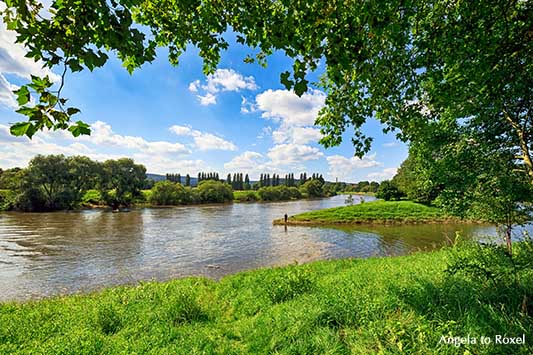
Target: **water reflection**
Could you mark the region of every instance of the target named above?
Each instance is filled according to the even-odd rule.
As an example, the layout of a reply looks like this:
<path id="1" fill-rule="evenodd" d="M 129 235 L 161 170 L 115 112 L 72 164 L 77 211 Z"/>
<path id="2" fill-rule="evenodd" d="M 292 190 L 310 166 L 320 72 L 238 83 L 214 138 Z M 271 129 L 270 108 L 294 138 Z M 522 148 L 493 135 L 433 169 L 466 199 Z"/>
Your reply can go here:
<path id="1" fill-rule="evenodd" d="M 485 235 L 494 235 L 494 228 L 485 226 L 441 225 L 377 226 L 346 228 L 321 228 L 272 226 L 273 219 L 306 211 L 344 205 L 344 195 L 327 199 L 271 203 L 236 204 L 135 210 L 129 213 L 115 213 L 96 211 L 46 213 L 40 214 L 0 213 L 0 300 L 21 299 L 96 289 L 100 287 L 151 279 L 163 280 L 190 275 L 203 275 L 215 278 L 242 270 L 260 267 L 343 257 L 363 257 L 404 254 L 417 250 L 435 248 L 454 238 L 456 230 L 469 237 L 480 238 Z"/>

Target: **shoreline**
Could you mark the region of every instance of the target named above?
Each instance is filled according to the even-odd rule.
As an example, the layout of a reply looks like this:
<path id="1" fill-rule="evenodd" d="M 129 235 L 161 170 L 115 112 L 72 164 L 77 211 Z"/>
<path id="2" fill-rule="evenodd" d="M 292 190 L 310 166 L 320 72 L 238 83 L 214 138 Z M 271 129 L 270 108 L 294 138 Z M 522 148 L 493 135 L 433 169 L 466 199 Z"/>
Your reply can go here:
<path id="1" fill-rule="evenodd" d="M 410 201 L 389 201 L 377 200 L 358 204 L 311 211 L 298 214 L 290 217 L 286 220 L 283 218 L 274 219 L 272 225 L 299 226 L 325 226 L 390 225 L 443 224 L 489 224 L 485 221 L 465 219 L 449 215 L 445 213 L 437 207 L 424 205 Z"/>
<path id="2" fill-rule="evenodd" d="M 478 337 L 482 335 L 509 334 L 527 339 L 533 336 L 530 318 L 520 313 L 521 292 L 511 292 L 505 302 L 509 307 L 501 312 L 501 297 L 483 284 L 469 282 L 462 276 L 446 275 L 449 258 L 458 253 L 466 255 L 467 250 L 455 246 L 427 252 L 415 252 L 406 256 L 337 259 L 316 261 L 304 264 L 254 269 L 226 276 L 217 281 L 203 277 L 189 277 L 164 281 L 141 282 L 131 285 L 112 286 L 84 294 L 79 293 L 25 301 L 0 301 L 0 321 L 4 327 L 1 331 L 0 354 L 53 353 L 91 354 L 100 353 L 186 353 L 229 354 L 271 353 L 274 345 L 279 353 L 330 353 L 335 349 L 340 353 L 376 353 L 376 339 L 385 339 L 386 352 L 439 353 L 450 352 L 450 345 L 439 340 L 449 333 L 451 323 L 456 335 L 471 334 Z M 531 353 L 533 346 L 528 343 L 506 349 L 517 353 Z M 503 350 L 470 343 L 467 348 L 474 353 L 483 353 L 487 350 Z"/>

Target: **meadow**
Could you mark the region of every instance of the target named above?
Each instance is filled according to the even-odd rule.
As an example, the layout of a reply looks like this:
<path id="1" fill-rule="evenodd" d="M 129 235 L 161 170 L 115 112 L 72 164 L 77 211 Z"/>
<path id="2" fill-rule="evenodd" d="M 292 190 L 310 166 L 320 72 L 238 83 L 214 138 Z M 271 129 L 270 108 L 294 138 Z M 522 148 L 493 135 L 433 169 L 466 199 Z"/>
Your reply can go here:
<path id="1" fill-rule="evenodd" d="M 532 306 L 523 302 L 533 295 L 533 277 L 530 271 L 519 274 L 521 278 L 503 277 L 482 281 L 473 276 L 462 263 L 466 260 L 491 260 L 494 270 L 502 269 L 497 250 L 465 245 L 445 248 L 431 253 L 416 253 L 408 256 L 364 259 L 344 259 L 243 272 L 215 281 L 204 278 L 189 278 L 163 282 L 149 282 L 106 289 L 96 293 L 66 296 L 22 303 L 5 303 L 0 305 L 0 354 L 397 354 L 532 354 L 533 329 Z M 526 345 L 495 344 L 498 335 L 526 338 Z M 458 344 L 467 336 L 478 339 L 476 344 Z M 482 336 L 492 339 L 491 344 L 479 344 Z M 517 247 L 515 257 L 520 258 L 523 248 Z"/>

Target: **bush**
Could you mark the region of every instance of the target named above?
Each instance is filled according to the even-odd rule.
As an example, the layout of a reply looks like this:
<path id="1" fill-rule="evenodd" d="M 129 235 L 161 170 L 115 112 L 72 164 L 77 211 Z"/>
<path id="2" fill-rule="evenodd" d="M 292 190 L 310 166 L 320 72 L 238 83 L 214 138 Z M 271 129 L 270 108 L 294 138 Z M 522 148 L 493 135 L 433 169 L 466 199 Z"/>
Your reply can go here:
<path id="1" fill-rule="evenodd" d="M 230 185 L 219 181 L 209 180 L 204 180 L 198 185 L 197 190 L 199 197 L 200 202 L 205 203 L 218 203 L 225 202 L 233 200 L 233 191 Z"/>
<path id="2" fill-rule="evenodd" d="M 186 188 L 180 184 L 170 181 L 158 181 L 154 186 L 151 191 L 149 198 L 150 203 L 157 205 L 178 205 L 183 204 L 190 203 L 191 197 Z"/>
<path id="3" fill-rule="evenodd" d="M 301 194 L 297 188 L 293 187 L 288 187 L 284 185 L 272 187 L 263 187 L 258 190 L 258 194 L 261 200 L 266 201 L 281 201 L 299 198 L 301 197 Z"/>
<path id="4" fill-rule="evenodd" d="M 16 194 L 14 191 L 8 190 L 0 190 L 0 211 L 6 211 L 11 210 L 14 208 L 16 200 Z"/>
<path id="5" fill-rule="evenodd" d="M 244 191 L 240 192 L 234 193 L 235 197 L 236 200 L 242 202 L 251 202 L 256 201 L 260 198 L 259 197 L 254 191 Z"/>
<path id="6" fill-rule="evenodd" d="M 323 183 L 319 180 L 317 179 L 313 179 L 306 182 L 301 186 L 300 185 L 300 190 L 302 194 L 312 198 L 315 197 L 322 197 L 323 195 L 322 187 Z"/>
<path id="7" fill-rule="evenodd" d="M 396 185 L 392 182 L 388 180 L 384 180 L 380 185 L 376 193 L 376 197 L 380 199 L 382 199 L 386 201 L 395 200 L 399 200 L 403 195 Z"/>
<path id="8" fill-rule="evenodd" d="M 99 191 L 97 190 L 88 190 L 84 195 L 82 198 L 82 204 L 87 205 L 98 205 L 103 203 L 101 195 Z"/>

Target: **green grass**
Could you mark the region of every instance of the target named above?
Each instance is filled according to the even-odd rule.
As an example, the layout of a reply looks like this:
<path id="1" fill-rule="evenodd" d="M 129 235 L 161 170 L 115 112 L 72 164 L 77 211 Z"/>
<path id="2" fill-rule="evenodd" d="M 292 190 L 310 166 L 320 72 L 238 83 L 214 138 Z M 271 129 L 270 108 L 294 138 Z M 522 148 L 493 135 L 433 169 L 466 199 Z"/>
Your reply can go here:
<path id="1" fill-rule="evenodd" d="M 260 200 L 260 196 L 258 195 L 257 191 L 253 190 L 244 190 L 242 191 L 233 191 L 234 201 L 239 202 L 247 202 L 256 201 Z"/>
<path id="2" fill-rule="evenodd" d="M 353 224 L 378 223 L 426 223 L 435 222 L 458 221 L 458 219 L 447 216 L 439 208 L 424 205 L 408 201 L 373 201 L 349 206 L 345 206 L 307 212 L 290 217 L 287 224 L 318 225 Z M 284 220 L 275 220 L 274 224 L 283 224 Z"/>
<path id="3" fill-rule="evenodd" d="M 483 285 L 459 276 L 446 276 L 445 269 L 451 254 L 450 248 L 436 252 L 415 254 L 411 256 L 360 260 L 347 259 L 244 272 L 224 278 L 219 283 L 203 278 L 189 278 L 162 283 L 150 282 L 128 287 L 118 287 L 87 295 L 77 295 L 20 304 L 14 303 L 0 304 L 0 354 L 365 354 L 532 354 L 533 318 L 518 312 L 522 296 L 511 287 L 504 297 L 491 284 Z M 459 347 L 439 342 L 441 336 L 493 336 L 500 334 L 516 336 L 526 333 L 527 346 L 468 345 Z"/>

